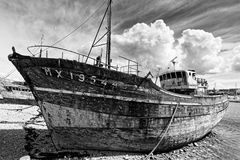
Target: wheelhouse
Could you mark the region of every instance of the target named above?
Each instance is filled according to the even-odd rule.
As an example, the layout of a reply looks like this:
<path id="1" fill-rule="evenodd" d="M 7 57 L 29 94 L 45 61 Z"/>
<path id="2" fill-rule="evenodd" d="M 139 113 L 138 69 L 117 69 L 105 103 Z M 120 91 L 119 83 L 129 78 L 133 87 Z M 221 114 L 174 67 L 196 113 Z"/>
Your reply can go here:
<path id="1" fill-rule="evenodd" d="M 208 85 L 206 80 L 201 78 L 197 78 L 196 76 L 196 72 L 193 70 L 186 70 L 188 71 L 183 70 L 180 70 L 176 71 L 166 72 L 160 75 L 159 77 L 161 85 L 161 87 L 167 90 L 172 91 L 177 93 L 186 94 L 190 94 L 205 93 L 206 90 Z"/>

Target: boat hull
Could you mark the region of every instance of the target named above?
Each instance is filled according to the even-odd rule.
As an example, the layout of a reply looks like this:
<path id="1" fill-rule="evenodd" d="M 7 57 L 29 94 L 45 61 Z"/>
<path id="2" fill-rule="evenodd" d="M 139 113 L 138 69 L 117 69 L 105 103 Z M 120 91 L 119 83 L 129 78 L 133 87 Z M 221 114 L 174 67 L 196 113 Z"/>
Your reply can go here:
<path id="1" fill-rule="evenodd" d="M 109 150 L 116 151 L 147 152 L 151 151 L 162 137 L 165 136 L 156 150 L 160 152 L 181 146 L 197 140 L 201 138 L 211 131 L 214 126 L 221 120 L 228 106 L 228 101 L 226 96 L 188 96 L 171 93 L 160 88 L 153 84 L 151 80 L 132 75 L 97 67 L 83 63 L 73 61 L 58 59 L 50 59 L 22 56 L 16 53 L 8 56 L 29 85 L 35 98 L 38 103 L 52 137 L 53 142 L 59 151 L 74 150 Z M 169 124 L 175 109 L 177 109 L 173 118 L 173 122 Z M 169 129 L 164 136 L 163 134 L 168 125 L 170 125 Z"/>
<path id="2" fill-rule="evenodd" d="M 156 118 L 129 117 L 116 115 L 112 115 L 71 108 L 48 103 L 43 103 L 39 105 L 43 108 L 43 113 L 47 120 L 53 138 L 54 143 L 59 150 L 96 150 L 128 151 L 137 152 L 148 152 L 152 150 L 158 142 L 166 126 L 169 122 L 170 117 Z M 207 115 L 187 117 L 175 117 L 173 122 L 163 140 L 156 151 L 164 151 L 182 146 L 201 138 L 211 131 L 214 126 L 222 119 L 226 110 L 222 110 L 215 114 L 211 115 Z M 179 110 L 183 109 L 180 105 Z M 161 108 L 160 104 L 158 108 Z"/>

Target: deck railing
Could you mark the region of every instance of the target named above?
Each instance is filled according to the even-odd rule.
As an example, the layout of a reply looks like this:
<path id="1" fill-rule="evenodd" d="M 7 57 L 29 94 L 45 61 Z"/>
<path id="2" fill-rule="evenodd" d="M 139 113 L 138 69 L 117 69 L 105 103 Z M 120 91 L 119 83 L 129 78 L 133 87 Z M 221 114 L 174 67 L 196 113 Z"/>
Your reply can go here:
<path id="1" fill-rule="evenodd" d="M 73 51 L 63 48 L 53 46 L 43 45 L 33 45 L 35 46 L 30 46 L 26 49 L 35 57 L 48 58 L 54 58 L 67 59 L 74 60 L 78 62 L 85 63 L 86 61 L 86 59 L 88 59 L 87 64 L 95 65 L 96 66 L 101 67 L 108 68 L 108 64 L 105 63 L 101 61 L 97 61 L 97 59 L 92 57 L 88 57 L 87 55 L 83 54 Z M 125 60 L 127 60 L 127 65 L 123 66 L 110 66 L 110 69 L 126 73 L 130 74 L 134 74 L 139 75 L 137 74 L 141 71 L 138 70 L 139 65 L 138 62 L 136 62 L 127 58 L 120 56 L 119 57 Z M 56 52 L 52 50 L 58 50 L 61 52 Z M 73 57 L 69 56 L 72 55 L 73 55 Z M 37 53 L 32 53 L 35 52 Z"/>
<path id="2" fill-rule="evenodd" d="M 120 71 L 126 73 L 130 74 L 134 74 L 138 75 L 140 71 L 139 70 L 139 63 L 130 59 L 120 56 L 119 57 L 125 60 L 127 60 L 127 65 L 119 67 Z"/>
<path id="3" fill-rule="evenodd" d="M 79 62 L 84 62 L 86 60 L 87 56 L 83 54 L 77 52 L 62 48 L 58 47 L 51 46 L 45 45 L 37 45 L 33 46 L 30 46 L 27 48 L 30 53 L 34 56 L 36 57 L 37 56 L 43 58 L 55 58 L 68 59 L 70 58 L 69 56 L 71 54 L 76 56 L 72 57 L 71 60 L 75 60 Z M 96 64 L 96 62 L 95 58 L 89 57 L 90 61 L 89 64 Z M 62 52 L 52 52 L 50 51 L 52 49 L 59 50 Z M 39 49 L 40 51 L 36 53 L 31 53 L 34 52 L 30 49 L 34 49 L 35 51 Z M 69 55 L 67 56 L 65 55 Z M 57 57 L 56 55 L 57 54 Z"/>

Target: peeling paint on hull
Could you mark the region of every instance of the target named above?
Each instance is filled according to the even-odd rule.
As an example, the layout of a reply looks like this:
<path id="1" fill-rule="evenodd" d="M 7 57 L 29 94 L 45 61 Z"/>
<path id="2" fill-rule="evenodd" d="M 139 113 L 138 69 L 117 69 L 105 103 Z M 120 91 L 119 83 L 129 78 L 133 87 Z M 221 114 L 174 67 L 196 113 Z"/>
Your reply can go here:
<path id="1" fill-rule="evenodd" d="M 9 58 L 29 85 L 39 105 L 52 136 L 53 141 L 58 150 L 101 150 L 129 151 L 140 152 L 147 152 L 154 148 L 170 120 L 176 105 L 179 105 L 172 124 L 166 135 L 156 151 L 162 151 L 181 146 L 201 138 L 208 133 L 222 118 L 228 106 L 228 101 L 226 96 L 191 96 L 181 95 L 166 91 L 153 84 L 151 80 L 134 75 L 127 74 L 73 61 L 58 59 L 49 59 L 24 56 L 17 54 L 9 56 Z M 140 87 L 136 86 L 141 83 Z"/>

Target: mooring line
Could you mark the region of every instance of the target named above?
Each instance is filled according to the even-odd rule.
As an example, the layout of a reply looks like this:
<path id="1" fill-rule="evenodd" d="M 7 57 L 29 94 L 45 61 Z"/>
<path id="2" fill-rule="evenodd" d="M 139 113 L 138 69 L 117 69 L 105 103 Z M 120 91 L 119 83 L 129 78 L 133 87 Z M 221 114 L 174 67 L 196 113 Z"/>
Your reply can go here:
<path id="1" fill-rule="evenodd" d="M 15 111 L 23 111 L 23 110 L 31 108 L 35 106 L 34 104 L 33 106 L 29 106 L 24 108 L 10 109 L 6 108 L 0 108 L 0 110 L 4 110 Z"/>
<path id="2" fill-rule="evenodd" d="M 147 156 L 145 159 L 147 160 L 154 155 L 153 154 L 153 153 L 157 148 L 162 141 L 166 134 L 173 120 L 179 105 L 179 104 L 178 102 L 173 113 L 170 121 L 169 122 L 169 123 L 164 132 L 163 135 L 157 144 Z"/>

